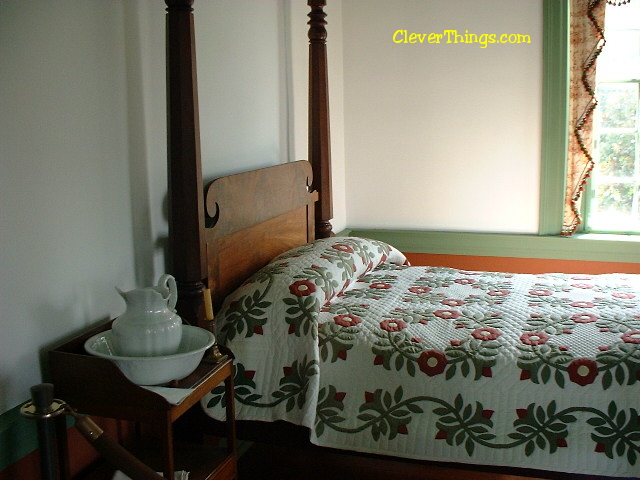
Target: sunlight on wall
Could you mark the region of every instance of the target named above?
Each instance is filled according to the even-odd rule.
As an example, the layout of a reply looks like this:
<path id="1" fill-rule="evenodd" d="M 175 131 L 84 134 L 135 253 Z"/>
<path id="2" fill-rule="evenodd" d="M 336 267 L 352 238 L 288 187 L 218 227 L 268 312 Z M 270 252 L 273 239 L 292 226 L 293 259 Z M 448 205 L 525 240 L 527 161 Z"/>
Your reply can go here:
<path id="1" fill-rule="evenodd" d="M 371 0 L 364 11 L 359 2 L 343 2 L 345 115 L 347 210 L 349 227 L 400 228 L 489 232 L 536 233 L 538 224 L 541 112 L 542 2 L 531 2 L 458 0 L 444 3 L 428 2 Z M 527 34 L 532 43 L 501 44 L 462 43 L 475 38 L 466 35 L 467 31 L 476 35 L 491 34 Z M 394 35 L 398 30 L 405 31 L 408 40 L 411 33 L 444 35 L 440 42 L 404 43 L 405 33 Z M 448 30 L 456 30 L 461 39 L 444 33 Z"/>

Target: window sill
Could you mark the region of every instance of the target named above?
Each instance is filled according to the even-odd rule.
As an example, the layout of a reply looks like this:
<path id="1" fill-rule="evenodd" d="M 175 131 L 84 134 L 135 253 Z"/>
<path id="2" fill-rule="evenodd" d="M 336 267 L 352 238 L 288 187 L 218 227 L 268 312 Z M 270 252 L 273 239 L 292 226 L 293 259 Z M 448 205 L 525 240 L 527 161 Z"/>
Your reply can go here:
<path id="1" fill-rule="evenodd" d="M 605 241 L 628 242 L 636 242 L 640 243 L 640 235 L 628 234 L 618 234 L 596 233 L 586 233 L 584 234 L 577 234 L 572 238 L 581 239 L 592 240 Z"/>
<path id="2" fill-rule="evenodd" d="M 405 252 L 419 253 L 528 258 L 610 262 L 619 263 L 640 263 L 640 236 L 629 235 L 587 234 L 570 237 L 555 235 L 546 236 L 527 234 L 514 234 L 430 231 L 405 230 L 367 229 L 352 228 L 339 233 L 343 235 L 361 236 L 384 241 Z"/>

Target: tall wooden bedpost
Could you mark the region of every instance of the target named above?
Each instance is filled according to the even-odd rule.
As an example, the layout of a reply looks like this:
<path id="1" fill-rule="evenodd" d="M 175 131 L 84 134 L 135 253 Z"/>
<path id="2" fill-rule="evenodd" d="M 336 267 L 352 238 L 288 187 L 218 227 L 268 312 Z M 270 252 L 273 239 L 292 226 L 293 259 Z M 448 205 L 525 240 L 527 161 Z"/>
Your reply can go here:
<path id="1" fill-rule="evenodd" d="M 166 23 L 167 47 L 167 103 L 168 161 L 169 272 L 175 277 L 178 287 L 178 313 L 187 323 L 197 325 L 201 309 L 206 273 L 206 247 L 204 233 L 204 206 L 200 150 L 194 23 L 192 11 L 193 0 L 165 0 L 167 7 Z"/>
<path id="2" fill-rule="evenodd" d="M 309 53 L 309 157 L 313 170 L 313 188 L 319 192 L 319 200 L 316 204 L 315 216 L 316 226 L 316 238 L 326 238 L 333 235 L 331 221 L 333 217 L 332 200 L 329 113 L 328 78 L 326 43 L 327 34 L 326 27 L 326 14 L 323 9 L 326 4 L 326 0 L 308 0 L 308 4 L 311 8 L 308 25 Z"/>

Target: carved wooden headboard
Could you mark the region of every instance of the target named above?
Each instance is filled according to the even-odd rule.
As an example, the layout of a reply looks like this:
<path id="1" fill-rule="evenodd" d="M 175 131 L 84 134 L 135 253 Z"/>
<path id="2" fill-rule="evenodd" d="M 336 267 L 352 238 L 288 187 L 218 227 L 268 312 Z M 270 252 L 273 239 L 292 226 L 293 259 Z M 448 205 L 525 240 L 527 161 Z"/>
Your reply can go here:
<path id="1" fill-rule="evenodd" d="M 219 306 L 223 299 L 253 273 L 268 263 L 273 257 L 292 248 L 312 241 L 315 237 L 314 207 L 318 196 L 317 192 L 311 192 L 312 168 L 308 161 L 299 161 L 218 178 L 208 186 L 206 195 L 207 225 L 205 233 L 207 249 L 208 285 L 212 292 L 214 309 Z"/>

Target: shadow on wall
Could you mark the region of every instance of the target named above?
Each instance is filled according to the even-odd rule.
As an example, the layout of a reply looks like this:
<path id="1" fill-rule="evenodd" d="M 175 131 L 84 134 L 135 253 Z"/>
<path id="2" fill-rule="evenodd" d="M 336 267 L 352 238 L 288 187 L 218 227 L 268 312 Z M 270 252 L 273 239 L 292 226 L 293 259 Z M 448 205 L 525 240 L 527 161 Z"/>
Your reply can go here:
<path id="1" fill-rule="evenodd" d="M 135 279 L 137 285 L 151 285 L 154 280 L 154 257 L 156 246 L 153 239 L 152 217 L 150 207 L 149 153 L 147 147 L 148 134 L 145 113 L 142 44 L 141 39 L 144 27 L 141 21 L 141 2 L 124 2 L 124 22 L 127 99 L 128 113 L 127 117 L 131 212 L 134 247 Z"/>

